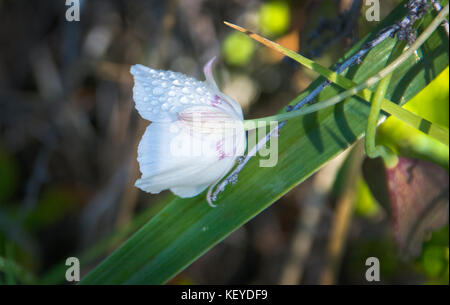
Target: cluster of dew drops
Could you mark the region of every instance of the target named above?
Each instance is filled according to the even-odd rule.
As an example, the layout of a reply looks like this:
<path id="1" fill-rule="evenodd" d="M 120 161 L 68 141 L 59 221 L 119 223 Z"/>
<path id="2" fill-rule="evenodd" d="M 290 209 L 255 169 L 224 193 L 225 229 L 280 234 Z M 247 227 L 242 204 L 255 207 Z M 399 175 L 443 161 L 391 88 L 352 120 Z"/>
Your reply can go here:
<path id="1" fill-rule="evenodd" d="M 141 98 L 147 106 L 146 110 L 156 114 L 160 112 L 168 112 L 175 113 L 184 105 L 188 104 L 193 105 L 205 105 L 210 103 L 213 98 L 213 92 L 206 82 L 196 80 L 195 78 L 189 77 L 179 72 L 156 70 L 139 65 L 138 69 L 135 73 L 135 78 L 142 82 L 143 90 L 137 90 L 135 93 L 135 99 Z M 144 94 L 143 98 L 138 95 Z"/>

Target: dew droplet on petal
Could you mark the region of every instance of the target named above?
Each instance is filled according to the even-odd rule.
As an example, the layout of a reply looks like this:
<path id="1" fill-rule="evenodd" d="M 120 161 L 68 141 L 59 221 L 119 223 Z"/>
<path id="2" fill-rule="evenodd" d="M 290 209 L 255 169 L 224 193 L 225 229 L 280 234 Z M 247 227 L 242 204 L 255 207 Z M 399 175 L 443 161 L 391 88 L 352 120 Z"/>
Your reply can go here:
<path id="1" fill-rule="evenodd" d="M 172 90 L 168 92 L 168 95 L 171 96 L 175 96 L 176 95 L 175 91 L 172 91 Z"/>
<path id="2" fill-rule="evenodd" d="M 184 104 L 188 103 L 188 99 L 184 96 L 182 97 L 181 97 L 180 101 L 183 105 Z"/>
<path id="3" fill-rule="evenodd" d="M 187 88 L 185 86 L 182 90 L 182 93 L 187 94 L 191 91 Z"/>
<path id="4" fill-rule="evenodd" d="M 159 87 L 153 89 L 153 94 L 156 95 L 161 95 L 163 93 L 163 89 Z"/>

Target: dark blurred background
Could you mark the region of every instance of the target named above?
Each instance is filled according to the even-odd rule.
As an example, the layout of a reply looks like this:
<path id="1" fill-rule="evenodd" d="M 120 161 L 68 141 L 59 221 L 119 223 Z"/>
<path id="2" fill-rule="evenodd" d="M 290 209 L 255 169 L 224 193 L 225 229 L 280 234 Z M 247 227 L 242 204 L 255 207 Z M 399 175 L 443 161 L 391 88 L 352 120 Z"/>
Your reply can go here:
<path id="1" fill-rule="evenodd" d="M 67 22 L 65 1 L 4 1 L 0 3 L 0 211 L 0 283 L 64 283 L 61 263 L 69 256 L 83 257 L 82 274 L 89 271 L 160 208 L 167 193 L 150 195 L 133 187 L 139 173 L 136 157 L 137 144 L 148 123 L 138 116 L 132 100 L 132 78 L 129 72 L 130 65 L 138 63 L 159 69 L 178 71 L 203 80 L 202 67 L 212 57 L 218 55 L 215 74 L 221 89 L 241 103 L 247 118 L 276 113 L 315 79 L 316 75 L 225 26 L 222 21 L 226 20 L 262 34 L 327 66 L 332 64 L 377 24 L 365 21 L 362 1 L 340 0 L 278 1 L 246 0 L 196 0 L 80 1 L 80 21 Z M 433 239 L 447 240 L 446 255 L 433 244 L 418 258 L 405 261 L 399 258 L 392 236 L 391 223 L 361 181 L 352 217 L 346 220 L 348 229 L 335 265 L 326 267 L 324 263 L 329 246 L 331 221 L 336 209 L 332 193 L 327 194 L 343 158 L 339 158 L 231 235 L 172 280 L 172 284 L 259 284 L 296 283 L 311 284 L 326 283 L 323 274 L 331 273 L 330 282 L 345 284 L 365 283 L 365 258 L 376 255 L 382 261 L 382 283 L 448 283 L 448 227 Z M 387 15 L 400 1 L 382 0 L 381 18 Z M 295 257 L 295 241 L 302 241 L 304 257 Z M 14 276 L 7 276 L 6 261 L 13 261 Z M 325 190 L 326 196 L 312 197 L 311 189 Z"/>

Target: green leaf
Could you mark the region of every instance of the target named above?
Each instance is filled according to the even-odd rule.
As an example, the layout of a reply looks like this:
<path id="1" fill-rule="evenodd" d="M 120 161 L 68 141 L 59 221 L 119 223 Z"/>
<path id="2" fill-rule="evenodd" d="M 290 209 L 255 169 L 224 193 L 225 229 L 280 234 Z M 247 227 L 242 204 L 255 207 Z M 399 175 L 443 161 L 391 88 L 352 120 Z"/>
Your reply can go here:
<path id="1" fill-rule="evenodd" d="M 394 117 L 389 117 L 385 122 L 378 127 L 377 134 L 377 143 L 388 146 L 397 154 L 403 156 L 422 159 L 435 163 L 448 170 L 449 170 L 449 148 L 448 146 L 409 126 L 400 120 Z M 448 128 L 449 114 L 448 115 L 449 102 L 449 89 L 448 85 L 449 75 L 449 66 L 442 72 L 419 93 L 404 105 L 404 108 L 427 119 L 432 122 L 440 124 Z"/>
<path id="2" fill-rule="evenodd" d="M 253 158 L 240 174 L 238 184 L 229 187 L 219 197 L 216 208 L 211 208 L 206 202 L 204 194 L 191 199 L 175 198 L 120 247 L 82 279 L 81 284 L 161 284 L 166 282 L 215 245 L 258 214 L 294 187 L 306 179 L 326 163 L 362 137 L 366 124 L 370 106 L 357 97 L 352 97 L 345 102 L 309 115 L 291 120 L 281 132 L 278 148 L 278 164 L 271 168 L 259 168 L 259 159 Z M 422 61 L 410 60 L 394 73 L 388 95 L 391 101 L 408 101 L 448 65 L 448 47 L 445 35 L 440 28 L 438 33 L 434 33 L 421 49 Z M 381 44 L 364 59 L 360 66 L 350 70 L 346 76 L 356 82 L 360 82 L 383 67 L 393 45 L 393 40 Z M 378 27 L 377 31 L 401 18 L 405 12 L 403 3 Z M 335 85 L 331 85 L 321 93 L 319 100 L 323 100 L 343 91 Z M 308 89 L 297 97 L 293 103 L 305 96 L 323 81 L 322 77 L 314 82 Z M 370 37 L 357 44 L 347 55 L 352 53 Z"/>

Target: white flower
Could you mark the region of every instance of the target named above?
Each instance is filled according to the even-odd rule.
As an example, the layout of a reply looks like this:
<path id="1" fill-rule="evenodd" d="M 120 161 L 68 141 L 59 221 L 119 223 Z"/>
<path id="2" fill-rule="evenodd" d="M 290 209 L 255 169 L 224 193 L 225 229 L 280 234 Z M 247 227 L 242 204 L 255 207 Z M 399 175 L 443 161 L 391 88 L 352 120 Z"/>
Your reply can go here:
<path id="1" fill-rule="evenodd" d="M 140 65 L 133 65 L 130 70 L 135 82 L 133 90 L 133 97 L 139 113 L 143 118 L 153 122 L 147 128 L 138 146 L 138 160 L 142 177 L 137 180 L 135 185 L 146 192 L 157 193 L 169 189 L 178 196 L 183 198 L 196 196 L 208 187 L 221 179 L 234 165 L 237 157 L 243 155 L 246 145 L 245 132 L 242 125 L 243 117 L 242 109 L 238 103 L 219 91 L 212 75 L 213 58 L 205 65 L 204 70 L 206 81 L 202 82 L 177 72 L 156 70 Z"/>

